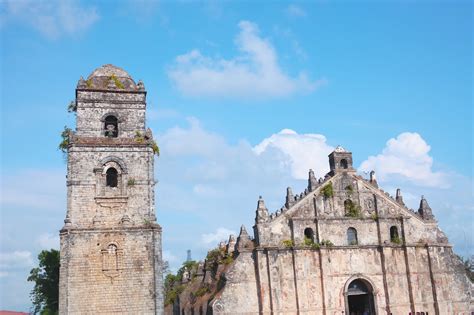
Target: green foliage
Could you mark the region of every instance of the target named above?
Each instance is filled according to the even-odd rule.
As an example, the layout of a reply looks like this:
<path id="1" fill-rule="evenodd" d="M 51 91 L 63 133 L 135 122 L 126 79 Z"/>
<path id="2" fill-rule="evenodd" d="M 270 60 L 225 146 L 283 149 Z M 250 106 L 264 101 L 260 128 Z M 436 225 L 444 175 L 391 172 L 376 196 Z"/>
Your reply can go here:
<path id="1" fill-rule="evenodd" d="M 151 146 L 155 155 L 159 156 L 160 154 L 160 150 L 157 144 L 153 139 L 151 142 Z"/>
<path id="2" fill-rule="evenodd" d="M 289 239 L 290 240 L 283 240 L 282 242 L 283 246 L 288 247 L 286 248 L 290 248 L 294 246 L 294 242 L 293 241 Z"/>
<path id="3" fill-rule="evenodd" d="M 321 246 L 330 247 L 334 246 L 334 244 L 329 240 L 321 240 L 320 244 Z"/>
<path id="4" fill-rule="evenodd" d="M 75 101 L 71 101 L 68 106 L 67 110 L 69 113 L 74 112 L 78 111 L 77 110 L 77 103 Z"/>
<path id="5" fill-rule="evenodd" d="M 375 212 L 371 214 L 371 219 L 375 221 L 378 219 L 378 216 Z"/>
<path id="6" fill-rule="evenodd" d="M 402 239 L 398 236 L 394 236 L 392 237 L 391 238 L 391 242 L 399 245 L 402 244 Z"/>
<path id="7" fill-rule="evenodd" d="M 208 293 L 210 292 L 210 290 L 209 286 L 205 284 L 205 285 L 202 286 L 195 292 L 192 294 L 196 297 L 200 297 L 203 296 Z"/>
<path id="8" fill-rule="evenodd" d="M 358 205 L 349 200 L 349 202 L 345 203 L 345 216 L 349 217 L 358 218 L 361 216 L 361 207 Z"/>
<path id="9" fill-rule="evenodd" d="M 113 74 L 112 75 L 110 78 L 110 80 L 113 80 L 115 84 L 116 87 L 120 89 L 124 89 L 124 86 L 122 82 Z"/>
<path id="10" fill-rule="evenodd" d="M 310 248 L 311 246 L 311 249 L 317 250 L 315 249 L 320 249 L 320 244 L 316 243 L 312 243 L 314 244 L 311 244 Z"/>
<path id="11" fill-rule="evenodd" d="M 234 260 L 232 256 L 233 255 L 227 255 L 220 261 L 224 264 L 227 265 L 231 264 Z"/>
<path id="12" fill-rule="evenodd" d="M 52 249 L 49 251 L 43 249 L 38 256 L 39 266 L 31 270 L 27 280 L 35 283 L 30 295 L 33 303 L 33 314 L 58 314 L 59 282 L 60 253 L 56 250 Z"/>
<path id="13" fill-rule="evenodd" d="M 328 184 L 324 186 L 321 190 L 321 194 L 326 198 L 332 198 L 334 196 L 334 192 L 332 182 L 329 182 Z"/>
<path id="14" fill-rule="evenodd" d="M 183 279 L 183 275 L 186 270 L 192 274 L 196 272 L 198 266 L 198 262 L 194 261 L 186 261 L 178 271 L 176 275 L 170 273 L 166 275 L 164 283 L 165 305 L 173 304 L 181 293 L 185 290 L 185 286 L 181 283 Z"/>
<path id="15" fill-rule="evenodd" d="M 130 178 L 129 180 L 128 178 L 127 185 L 130 186 L 134 186 L 135 184 L 135 179 L 134 178 Z"/>
<path id="16" fill-rule="evenodd" d="M 59 149 L 64 153 L 66 153 L 69 145 L 70 143 L 70 135 L 72 132 L 72 130 L 66 126 L 64 126 L 64 130 L 61 132 L 61 136 L 62 140 L 59 145 L 58 148 Z"/>
<path id="17" fill-rule="evenodd" d="M 310 246 L 315 243 L 314 242 L 311 238 L 305 236 L 304 239 L 303 243 L 304 243 L 305 246 Z"/>
<path id="18" fill-rule="evenodd" d="M 352 193 L 353 191 L 353 186 L 351 185 L 347 185 L 345 188 L 345 189 L 348 193 Z"/>
<path id="19" fill-rule="evenodd" d="M 93 87 L 93 83 L 91 77 L 90 79 L 86 80 L 86 84 L 88 88 L 89 88 Z"/>
<path id="20" fill-rule="evenodd" d="M 134 138 L 137 143 L 143 143 L 145 142 L 145 138 L 143 134 L 139 131 L 137 131 L 139 130 L 135 131 L 135 136 Z"/>

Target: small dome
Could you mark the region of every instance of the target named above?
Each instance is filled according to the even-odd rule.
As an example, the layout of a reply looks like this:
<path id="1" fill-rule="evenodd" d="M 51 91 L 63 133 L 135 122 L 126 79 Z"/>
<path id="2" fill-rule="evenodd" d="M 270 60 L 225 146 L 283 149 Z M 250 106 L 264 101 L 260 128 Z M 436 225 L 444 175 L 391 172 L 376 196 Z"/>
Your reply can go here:
<path id="1" fill-rule="evenodd" d="M 88 79 L 95 77 L 109 77 L 113 75 L 114 75 L 119 78 L 127 78 L 132 80 L 131 76 L 124 70 L 123 69 L 118 67 L 111 64 L 106 64 L 96 69 L 89 75 Z"/>
<path id="2" fill-rule="evenodd" d="M 126 91 L 141 91 L 145 89 L 141 80 L 137 85 L 129 74 L 123 69 L 118 67 L 111 64 L 106 64 L 96 69 L 88 76 L 87 80 L 80 78 L 78 85 L 78 89 L 110 90 L 119 91 L 121 90 Z"/>
<path id="3" fill-rule="evenodd" d="M 349 152 L 343 148 L 343 147 L 339 145 L 335 148 L 334 152 L 341 152 L 339 153 L 345 152 Z"/>

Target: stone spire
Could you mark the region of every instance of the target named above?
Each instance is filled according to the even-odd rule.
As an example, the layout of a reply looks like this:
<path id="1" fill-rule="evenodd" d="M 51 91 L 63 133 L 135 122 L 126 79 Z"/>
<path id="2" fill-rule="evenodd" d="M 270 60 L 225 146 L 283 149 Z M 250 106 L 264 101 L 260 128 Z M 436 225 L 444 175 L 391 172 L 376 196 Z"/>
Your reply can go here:
<path id="1" fill-rule="evenodd" d="M 79 89 L 86 88 L 87 86 L 86 82 L 82 76 L 81 76 L 79 80 L 77 85 L 77 89 Z"/>
<path id="2" fill-rule="evenodd" d="M 237 239 L 235 247 L 239 252 L 243 249 L 249 249 L 253 248 L 253 243 L 244 225 L 242 225 L 240 231 L 239 235 Z"/>
<path id="3" fill-rule="evenodd" d="M 420 205 L 418 211 L 418 212 L 423 219 L 426 220 L 434 220 L 434 216 L 430 207 L 426 199 L 425 199 L 423 195 L 421 198 Z"/>
<path id="4" fill-rule="evenodd" d="M 295 204 L 295 199 L 293 194 L 292 191 L 291 187 L 287 187 L 286 201 L 285 204 L 286 208 L 289 209 Z"/>
<path id="5" fill-rule="evenodd" d="M 266 207 L 263 199 L 262 196 L 259 196 L 259 198 L 256 211 L 256 223 L 260 223 L 268 221 L 269 217 L 268 209 Z"/>
<path id="6" fill-rule="evenodd" d="M 311 168 L 309 171 L 308 184 L 308 191 L 310 191 L 310 192 L 317 188 L 318 184 L 318 182 L 314 174 L 314 172 Z"/>
<path id="7" fill-rule="evenodd" d="M 401 194 L 401 190 L 398 188 L 396 191 L 396 202 L 401 205 L 404 206 L 405 206 L 402 195 Z"/>
<path id="8" fill-rule="evenodd" d="M 235 250 L 236 242 L 235 236 L 231 234 L 229 237 L 228 243 L 227 246 L 226 251 L 228 255 L 232 254 Z"/>
<path id="9" fill-rule="evenodd" d="M 378 187 L 378 184 L 376 178 L 375 171 L 372 170 L 370 173 L 370 183 L 376 187 Z"/>

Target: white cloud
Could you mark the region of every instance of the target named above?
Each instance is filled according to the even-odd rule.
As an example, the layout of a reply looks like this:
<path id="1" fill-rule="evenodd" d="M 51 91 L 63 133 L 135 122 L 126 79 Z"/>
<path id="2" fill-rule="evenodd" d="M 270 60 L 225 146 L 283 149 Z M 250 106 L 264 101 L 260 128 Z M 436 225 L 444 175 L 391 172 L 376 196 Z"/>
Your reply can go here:
<path id="1" fill-rule="evenodd" d="M 226 241 L 228 240 L 230 235 L 233 234 L 235 237 L 235 232 L 232 230 L 223 227 L 219 227 L 214 233 L 210 233 L 204 234 L 201 236 L 201 240 L 206 246 L 210 246 L 215 245 L 222 241 Z"/>
<path id="2" fill-rule="evenodd" d="M 430 147 L 418 133 L 405 132 L 387 141 L 386 145 L 381 154 L 375 156 L 371 156 L 360 165 L 359 171 L 368 171 L 375 170 L 379 181 L 387 181 L 394 176 L 421 186 L 440 187 L 449 187 L 446 174 L 442 172 L 433 171 L 433 158 L 429 155 Z"/>
<path id="3" fill-rule="evenodd" d="M 10 209 L 14 207 L 24 207 L 30 209 L 40 209 L 45 210 L 60 209 L 64 206 L 65 195 L 66 191 L 65 186 L 65 171 L 54 169 L 49 170 L 29 169 L 24 169 L 14 173 L 2 174 L 0 184 L 0 205 L 5 209 Z"/>
<path id="4" fill-rule="evenodd" d="M 301 71 L 297 77 L 291 77 L 284 73 L 278 63 L 277 52 L 268 40 L 260 37 L 257 25 L 248 21 L 241 21 L 239 25 L 240 31 L 235 40 L 241 54 L 232 59 L 212 58 L 204 56 L 196 49 L 177 57 L 174 64 L 167 74 L 180 91 L 187 95 L 196 96 L 210 96 L 248 98 L 273 98 L 287 96 L 299 92 L 310 92 L 327 82 L 323 79 L 312 81 Z"/>
<path id="5" fill-rule="evenodd" d="M 37 241 L 41 248 L 48 250 L 51 249 L 59 249 L 60 242 L 59 237 L 59 235 L 54 235 L 50 233 L 45 233 L 40 235 Z"/>
<path id="6" fill-rule="evenodd" d="M 326 143 L 326 138 L 320 134 L 300 134 L 290 129 L 284 129 L 277 133 L 263 140 L 257 145 L 253 149 L 255 153 L 259 155 L 266 151 L 273 149 L 279 150 L 288 157 L 281 163 L 288 163 L 288 166 L 291 167 L 291 172 L 294 178 L 303 180 L 308 178 L 308 170 L 313 169 L 317 176 L 323 176 L 328 170 L 328 155 L 334 148 Z"/>
<path id="7" fill-rule="evenodd" d="M 0 268 L 4 273 L 4 270 L 18 269 L 20 268 L 29 267 L 33 266 L 33 260 L 32 255 L 30 251 L 14 251 L 12 252 L 4 252 L 0 253 Z"/>
<path id="8" fill-rule="evenodd" d="M 306 17 L 307 15 L 306 11 L 304 10 L 300 7 L 294 4 L 292 4 L 288 6 L 286 10 L 288 14 L 289 15 L 293 17 Z"/>
<path id="9" fill-rule="evenodd" d="M 84 7 L 80 5 L 78 1 L 72 0 L 53 0 L 47 1 L 25 0 L 16 1 L 14 0 L 6 0 L 3 5 L 4 9 L 2 19 L 4 24 L 11 22 L 16 22 L 28 24 L 36 29 L 45 36 L 52 39 L 58 38 L 64 35 L 70 35 L 82 32 L 87 29 L 93 24 L 98 21 L 99 16 L 96 8 L 92 6 Z"/>

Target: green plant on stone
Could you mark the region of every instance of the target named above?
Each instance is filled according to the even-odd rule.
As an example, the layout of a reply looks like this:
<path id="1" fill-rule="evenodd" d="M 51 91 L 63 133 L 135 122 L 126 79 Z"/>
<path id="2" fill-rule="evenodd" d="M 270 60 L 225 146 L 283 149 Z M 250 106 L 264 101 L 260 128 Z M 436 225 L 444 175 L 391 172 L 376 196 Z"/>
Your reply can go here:
<path id="1" fill-rule="evenodd" d="M 334 246 L 334 244 L 329 240 L 322 240 L 320 243 L 321 246 L 330 247 Z"/>
<path id="2" fill-rule="evenodd" d="M 320 249 L 320 244 L 316 243 L 314 243 L 310 245 L 311 249 Z"/>
<path id="3" fill-rule="evenodd" d="M 129 180 L 128 178 L 127 185 L 130 186 L 134 186 L 135 184 L 135 179 L 134 178 L 130 178 Z"/>
<path id="4" fill-rule="evenodd" d="M 153 139 L 151 142 L 151 146 L 153 150 L 153 153 L 158 156 L 160 155 L 160 150 L 157 144 Z"/>
<path id="5" fill-rule="evenodd" d="M 312 246 L 314 243 L 313 239 L 310 238 L 305 236 L 304 239 L 303 244 L 306 246 Z"/>
<path id="6" fill-rule="evenodd" d="M 378 216 L 375 212 L 371 214 L 371 219 L 375 221 L 378 219 Z"/>
<path id="7" fill-rule="evenodd" d="M 69 145 L 70 143 L 70 135 L 72 131 L 71 129 L 66 126 L 64 126 L 64 130 L 61 132 L 61 136 L 62 140 L 59 145 L 58 148 L 59 149 L 64 153 L 66 153 Z"/>
<path id="8" fill-rule="evenodd" d="M 145 142 L 145 138 L 140 131 L 136 130 L 138 131 L 135 131 L 135 136 L 134 138 L 137 143 L 143 143 Z"/>
<path id="9" fill-rule="evenodd" d="M 321 194 L 326 198 L 332 198 L 334 196 L 334 192 L 332 182 L 329 182 L 328 184 L 324 186 L 321 190 Z"/>
<path id="10" fill-rule="evenodd" d="M 358 205 L 357 205 L 351 201 L 349 203 L 345 204 L 346 208 L 345 210 L 346 210 L 345 216 L 355 218 L 359 218 L 361 215 L 361 207 Z"/>
<path id="11" fill-rule="evenodd" d="M 122 89 L 124 89 L 124 86 L 122 82 L 113 74 L 112 75 L 110 78 L 112 80 L 113 80 L 117 88 Z"/>
<path id="12" fill-rule="evenodd" d="M 353 191 L 353 186 L 349 184 L 349 185 L 346 186 L 345 189 L 348 193 L 352 193 Z"/>
<path id="13" fill-rule="evenodd" d="M 391 242 L 395 244 L 399 244 L 398 245 L 402 244 L 402 239 L 398 236 L 394 236 L 392 237 L 391 238 Z"/>
<path id="14" fill-rule="evenodd" d="M 294 246 L 294 242 L 290 239 L 286 240 L 283 240 L 282 243 L 285 247 L 289 248 Z"/>
<path id="15" fill-rule="evenodd" d="M 67 111 L 70 113 L 72 112 L 76 112 L 77 110 L 77 103 L 75 101 L 71 101 L 68 105 Z"/>
<path id="16" fill-rule="evenodd" d="M 86 86 L 89 88 L 93 87 L 93 83 L 91 78 L 87 80 L 86 81 Z"/>

